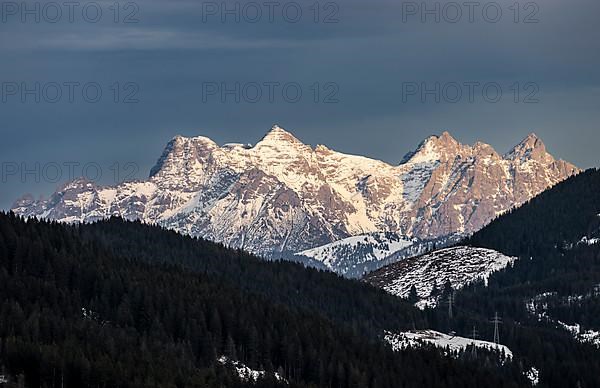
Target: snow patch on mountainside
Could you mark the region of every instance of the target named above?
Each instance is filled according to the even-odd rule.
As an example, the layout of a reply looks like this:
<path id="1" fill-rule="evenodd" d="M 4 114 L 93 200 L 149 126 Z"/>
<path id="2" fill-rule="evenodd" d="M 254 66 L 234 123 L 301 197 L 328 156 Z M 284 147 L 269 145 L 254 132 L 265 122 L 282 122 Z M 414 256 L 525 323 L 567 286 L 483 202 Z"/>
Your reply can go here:
<path id="1" fill-rule="evenodd" d="M 556 292 L 546 292 L 535 296 L 525 302 L 525 306 L 529 314 L 534 315 L 538 321 L 544 321 L 555 325 L 567 331 L 579 342 L 592 344 L 600 348 L 600 331 L 589 329 L 583 329 L 579 323 L 566 323 L 550 316 L 548 312 L 550 299 L 561 304 L 568 305 L 576 304 L 591 298 L 597 298 L 600 294 L 600 285 L 596 285 L 594 289 L 584 295 L 572 295 L 559 297 Z"/>
<path id="2" fill-rule="evenodd" d="M 489 249 L 460 246 L 438 250 L 424 255 L 400 261 L 367 275 L 366 280 L 371 283 L 382 288 L 392 294 L 405 298 L 409 296 L 410 290 L 414 286 L 417 292 L 417 296 L 421 300 L 420 307 L 436 305 L 436 295 L 431 295 L 434 288 L 441 290 L 448 281 L 454 290 L 460 289 L 471 283 L 480 280 L 486 282 L 491 274 L 505 268 L 517 259 L 514 257 L 510 257 L 496 251 Z"/>
<path id="3" fill-rule="evenodd" d="M 525 373 L 525 377 L 530 381 L 531 385 L 535 387 L 539 384 L 540 379 L 539 378 L 539 371 L 536 367 L 532 367 L 526 372 Z"/>
<path id="4" fill-rule="evenodd" d="M 578 341 L 586 343 L 590 343 L 596 346 L 600 347 L 600 332 L 595 330 L 583 330 L 580 324 L 576 323 L 572 324 L 567 324 L 557 319 L 556 323 L 561 327 L 572 334 Z"/>
<path id="5" fill-rule="evenodd" d="M 360 235 L 351 237 L 344 239 L 316 248 L 298 253 L 313 258 L 328 264 L 332 258 L 332 253 L 339 249 L 360 250 L 363 246 L 366 250 L 364 257 L 364 261 L 376 260 L 380 260 L 386 257 L 390 254 L 413 244 L 416 240 L 403 238 L 391 233 L 372 233 L 374 234 Z"/>
<path id="6" fill-rule="evenodd" d="M 255 370 L 250 368 L 244 364 L 238 361 L 230 360 L 227 356 L 222 356 L 217 360 L 220 364 L 229 366 L 233 367 L 236 371 L 241 380 L 246 381 L 254 381 L 254 382 L 267 376 L 267 372 L 260 370 Z M 274 371 L 273 375 L 276 380 L 283 382 L 287 382 L 281 375 Z"/>
<path id="7" fill-rule="evenodd" d="M 600 238 L 589 238 L 586 236 L 584 236 L 579 242 L 579 244 L 583 244 L 592 245 L 600 243 Z"/>
<path id="8" fill-rule="evenodd" d="M 508 359 L 513 359 L 513 352 L 506 346 L 485 341 L 471 339 L 454 335 L 445 334 L 434 330 L 416 330 L 406 332 L 396 333 L 386 332 L 384 336 L 384 340 L 389 343 L 394 351 L 402 350 L 411 347 L 418 347 L 427 344 L 449 351 L 451 355 L 465 351 L 467 347 L 474 346 L 485 350 L 496 351 L 503 355 Z"/>

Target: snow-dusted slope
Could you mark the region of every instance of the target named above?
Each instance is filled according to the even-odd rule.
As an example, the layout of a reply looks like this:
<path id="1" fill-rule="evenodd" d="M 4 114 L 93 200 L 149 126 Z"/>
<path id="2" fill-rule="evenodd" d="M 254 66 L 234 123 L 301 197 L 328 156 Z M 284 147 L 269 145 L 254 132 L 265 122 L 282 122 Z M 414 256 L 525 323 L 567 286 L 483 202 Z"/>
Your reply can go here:
<path id="1" fill-rule="evenodd" d="M 572 295 L 560 297 L 556 292 L 547 292 L 537 295 L 526 302 L 526 309 L 532 315 L 536 316 L 539 321 L 543 321 L 551 323 L 571 333 L 575 339 L 581 342 L 592 344 L 600 348 L 600 331 L 589 328 L 585 329 L 578 323 L 573 323 L 569 324 L 561 321 L 550 316 L 548 312 L 548 307 L 551 302 L 555 305 L 572 306 L 580 304 L 590 299 L 600 297 L 600 284 L 595 286 L 593 290 L 584 295 Z"/>
<path id="2" fill-rule="evenodd" d="M 431 296 L 434 285 L 440 291 L 448 280 L 455 291 L 477 280 L 486 280 L 494 272 L 505 268 L 517 258 L 506 256 L 496 251 L 490 249 L 467 247 L 454 247 L 436 251 L 420 256 L 400 261 L 367 275 L 365 280 L 384 289 L 390 293 L 404 298 L 408 297 L 413 285 L 416 289 L 418 298 L 430 305 L 436 304 L 435 298 Z"/>
<path id="3" fill-rule="evenodd" d="M 367 234 L 354 236 L 294 254 L 293 259 L 308 264 L 334 271 L 341 275 L 351 278 L 359 278 L 386 265 L 408 258 L 414 257 L 430 251 L 436 247 L 444 247 L 457 242 L 462 238 L 460 234 L 425 240 L 400 236 L 391 232 L 375 232 Z"/>
<path id="4" fill-rule="evenodd" d="M 378 232 L 392 232 L 410 239 L 430 239 L 475 231 L 499 214 L 521 203 L 578 171 L 573 165 L 555 159 L 547 153 L 543 144 L 535 135 L 530 135 L 504 157 L 485 144 L 463 145 L 446 133 L 428 138 L 398 166 L 359 156 L 343 154 L 320 145 L 313 148 L 304 144 L 279 126 L 274 126 L 268 134 L 254 146 L 235 144 L 219 145 L 205 137 L 186 138 L 178 136 L 169 142 L 146 181 L 125 183 L 112 187 L 101 187 L 80 179 L 66 184 L 47 200 L 36 201 L 29 195 L 16 202 L 12 210 L 22 216 L 39 216 L 63 222 L 86 222 L 115 216 L 155 223 L 183 233 L 202 237 L 270 257 L 303 251 L 356 235 Z"/>
<path id="5" fill-rule="evenodd" d="M 238 361 L 231 360 L 225 356 L 221 356 L 217 361 L 223 365 L 229 366 L 235 369 L 239 377 L 243 381 L 248 381 L 255 382 L 266 377 L 268 373 L 265 371 L 252 369 L 244 364 Z M 276 372 L 274 372 L 273 377 L 278 381 L 287 383 L 286 379 Z"/>
<path id="6" fill-rule="evenodd" d="M 416 330 L 411 332 L 394 333 L 386 332 L 384 338 L 391 346 L 393 350 L 397 351 L 405 349 L 409 347 L 417 347 L 426 344 L 433 345 L 443 349 L 447 349 L 453 353 L 466 351 L 467 347 L 474 346 L 477 348 L 494 351 L 504 355 L 508 359 L 512 359 L 513 355 L 512 351 L 507 347 L 503 345 L 490 342 L 467 338 L 454 335 L 450 335 L 432 330 Z"/>
<path id="7" fill-rule="evenodd" d="M 391 254 L 412 246 L 417 242 L 417 238 L 410 239 L 403 237 L 391 232 L 376 232 L 368 234 L 354 236 L 339 240 L 329 244 L 297 253 L 296 256 L 304 256 L 320 262 L 326 267 L 343 275 L 351 277 L 362 275 L 366 269 L 383 261 Z"/>

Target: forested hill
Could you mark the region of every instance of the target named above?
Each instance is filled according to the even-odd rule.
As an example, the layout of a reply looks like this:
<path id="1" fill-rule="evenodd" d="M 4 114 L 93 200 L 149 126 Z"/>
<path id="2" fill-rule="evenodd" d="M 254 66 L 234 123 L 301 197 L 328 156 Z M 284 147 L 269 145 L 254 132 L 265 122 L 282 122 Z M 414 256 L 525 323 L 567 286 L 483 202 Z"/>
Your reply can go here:
<path id="1" fill-rule="evenodd" d="M 265 263 L 243 253 L 148 226 L 116 220 L 76 227 L 23 219 L 0 213 L 0 369 L 10 378 L 7 387 L 243 387 L 247 386 L 338 387 L 520 387 L 525 380 L 512 362 L 500 367 L 492 363 L 448 358 L 431 349 L 413 350 L 394 353 L 374 336 L 379 329 L 427 325 L 427 319 L 409 306 L 371 287 L 289 263 Z M 221 355 L 264 373 L 257 375 L 258 381 L 240 379 L 236 370 L 217 361 Z"/>
<path id="2" fill-rule="evenodd" d="M 466 243 L 470 245 L 486 247 L 498 250 L 506 254 L 527 258 L 556 252 L 556 248 L 565 248 L 570 244 L 578 242 L 585 236 L 592 237 L 600 232 L 600 171 L 596 169 L 591 169 L 572 177 L 539 195 L 522 206 L 500 217 L 472 236 Z"/>
<path id="3" fill-rule="evenodd" d="M 101 245 L 102 249 L 114 255 L 137 259 L 145 262 L 173 264 L 208 276 L 213 280 L 229 284 L 243 291 L 260 295 L 272 302 L 290 306 L 321 315 L 340 324 L 346 324 L 358 333 L 371 337 L 379 337 L 384 330 L 401 330 L 415 327 L 427 327 L 423 314 L 411 305 L 380 290 L 358 281 L 344 279 L 330 272 L 307 268 L 300 264 L 286 261 L 269 262 L 240 250 L 232 250 L 208 241 L 181 235 L 175 232 L 135 222 L 127 222 L 116 218 L 103 222 L 79 225 L 77 232 L 78 238 L 86 242 Z"/>

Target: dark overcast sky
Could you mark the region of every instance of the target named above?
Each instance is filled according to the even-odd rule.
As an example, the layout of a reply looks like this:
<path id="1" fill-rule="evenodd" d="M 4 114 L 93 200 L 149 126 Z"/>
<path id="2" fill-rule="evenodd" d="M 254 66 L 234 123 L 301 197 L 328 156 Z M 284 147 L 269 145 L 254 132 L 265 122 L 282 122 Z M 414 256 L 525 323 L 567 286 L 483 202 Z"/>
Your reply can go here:
<path id="1" fill-rule="evenodd" d="M 48 194 L 59 184 L 52 179 L 51 162 L 62 166 L 63 177 L 70 173 L 64 162 L 94 163 L 102 169 L 101 184 L 114 180 L 114 163 L 139 165 L 136 178 L 145 178 L 168 140 L 177 134 L 209 136 L 219 143 L 234 142 L 255 143 L 276 122 L 308 144 L 324 144 L 344 152 L 361 154 L 395 163 L 426 136 L 448 130 L 462 142 L 486 141 L 503 153 L 531 132 L 536 132 L 554 155 L 584 167 L 599 166 L 600 66 L 600 1 L 591 0 L 520 2 L 518 15 L 511 6 L 515 1 L 478 2 L 470 22 L 469 9 L 461 5 L 462 17 L 458 20 L 455 7 L 439 3 L 439 24 L 433 14 L 408 13 L 422 2 L 348 0 L 318 3 L 319 15 L 314 14 L 314 1 L 278 2 L 271 22 L 266 2 L 227 2 L 231 10 L 239 3 L 240 20 L 229 14 L 221 21 L 222 2 L 176 0 L 121 2 L 116 16 L 111 1 L 94 3 L 103 11 L 100 21 L 92 24 L 97 9 L 82 0 L 69 21 L 69 9 L 62 7 L 60 18 L 46 0 L 39 4 L 39 23 L 34 21 L 36 2 L 27 2 L 31 15 L 18 3 L 3 2 L 0 17 L 0 70 L 2 86 L 0 109 L 2 180 L 0 184 L 0 208 L 8 208 L 21 193 Z M 451 100 L 459 84 L 464 95 L 454 103 L 427 94 L 426 99 L 402 93 L 411 82 L 433 88 L 438 81 Z M 219 95 L 202 97 L 207 84 L 231 87 L 237 82 L 248 88 L 238 104 L 230 94 L 224 103 Z M 87 103 L 76 86 L 72 104 L 68 100 L 68 82 L 99 85 L 103 95 L 98 103 Z M 481 87 L 475 87 L 474 102 L 468 101 L 466 82 L 499 85 L 504 93 L 496 104 L 483 99 Z M 266 83 L 299 84 L 303 95 L 296 104 L 283 99 L 281 87 L 275 87 L 274 102 L 269 102 Z M 35 163 L 41 163 L 37 173 L 11 175 L 7 172 L 16 166 L 37 170 Z M 39 104 L 33 94 L 19 95 L 23 88 L 32 88 L 40 82 Z M 260 84 L 263 95 L 256 104 L 246 101 L 255 97 L 254 83 Z M 122 102 L 132 90 L 133 84 L 137 103 L 126 104 Z M 61 86 L 62 95 L 55 104 L 48 101 L 56 97 L 55 82 Z M 298 3 L 303 12 L 298 23 L 292 23 Z M 118 103 L 113 102 L 115 81 L 119 83 Z M 523 103 L 531 92 L 538 103 Z M 253 24 L 257 4 L 263 15 Z M 314 101 L 315 82 L 319 85 L 318 103 Z M 128 14 L 138 23 L 123 23 Z M 336 103 L 324 103 L 331 92 Z M 428 1 L 427 8 L 435 10 L 436 2 Z M 294 98 L 293 87 L 285 97 Z M 81 14 L 86 4 L 87 20 Z M 494 99 L 493 89 L 485 97 Z M 513 94 L 517 83 L 521 93 Z"/>

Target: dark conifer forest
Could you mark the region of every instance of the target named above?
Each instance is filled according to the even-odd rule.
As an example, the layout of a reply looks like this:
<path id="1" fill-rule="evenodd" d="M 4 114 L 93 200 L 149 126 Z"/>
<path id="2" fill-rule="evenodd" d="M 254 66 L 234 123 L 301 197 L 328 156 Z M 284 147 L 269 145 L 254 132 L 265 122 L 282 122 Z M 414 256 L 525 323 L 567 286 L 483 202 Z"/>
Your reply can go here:
<path id="1" fill-rule="evenodd" d="M 9 378 L 8 387 L 242 387 L 246 386 L 337 387 L 515 387 L 527 386 L 520 369 L 514 363 L 482 362 L 464 357 L 452 358 L 430 348 L 394 352 L 380 340 L 383 330 L 398 330 L 411 327 L 428 327 L 427 317 L 407 303 L 365 284 L 286 262 L 265 262 L 247 254 L 150 226 L 115 219 L 90 225 L 72 226 L 21 219 L 11 214 L 0 215 L 0 367 Z M 266 373 L 256 381 L 240 379 L 234 369 L 217 361 L 222 355 Z"/>

